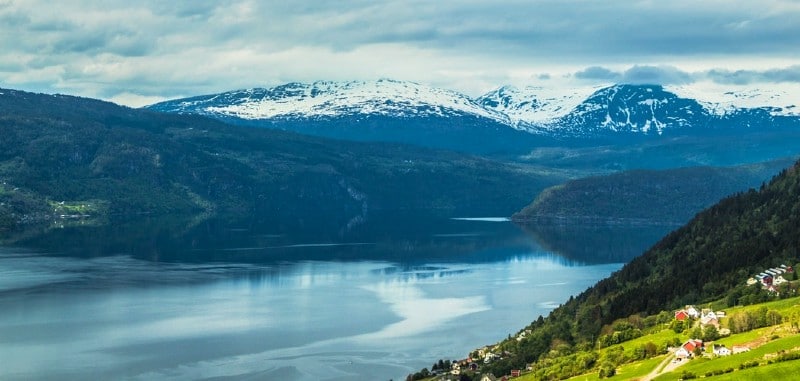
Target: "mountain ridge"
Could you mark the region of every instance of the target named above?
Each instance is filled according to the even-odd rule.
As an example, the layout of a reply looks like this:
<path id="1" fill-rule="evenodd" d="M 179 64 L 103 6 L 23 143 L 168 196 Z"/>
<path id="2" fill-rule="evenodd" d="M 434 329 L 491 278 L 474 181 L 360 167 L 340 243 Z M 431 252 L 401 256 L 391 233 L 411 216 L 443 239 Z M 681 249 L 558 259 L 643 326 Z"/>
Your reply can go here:
<path id="1" fill-rule="evenodd" d="M 788 123 L 797 127 L 800 113 L 795 104 L 785 104 L 788 94 L 775 92 L 770 96 L 760 98 L 756 89 L 744 95 L 728 91 L 716 101 L 704 101 L 680 95 L 696 96 L 700 93 L 687 87 L 673 87 L 658 85 L 621 84 L 594 88 L 551 90 L 540 87 L 517 88 L 512 86 L 503 86 L 475 98 L 457 92 L 409 82 L 383 79 L 376 81 L 319 81 L 308 84 L 292 83 L 270 88 L 255 88 L 161 102 L 145 107 L 152 110 L 176 113 L 195 113 L 214 117 L 248 120 L 304 120 L 311 121 L 344 117 L 385 116 L 408 119 L 427 118 L 472 117 L 509 128 L 552 137 L 575 136 L 588 137 L 610 133 L 626 133 L 657 135 L 689 128 L 759 125 L 766 129 L 767 123 Z M 742 100 L 747 107 L 736 107 L 736 99 Z M 757 105 L 760 100 L 771 104 Z"/>
<path id="2" fill-rule="evenodd" d="M 316 81 L 308 84 L 295 82 L 269 88 L 250 88 L 157 103 L 146 107 L 154 110 L 180 113 L 188 109 L 204 115 L 218 115 L 248 119 L 258 119 L 329 118 L 347 114 L 386 115 L 401 117 L 472 115 L 505 123 L 509 120 L 504 114 L 483 108 L 467 96 L 454 91 L 431 87 L 411 82 L 383 79 L 375 81 Z M 202 108 L 193 107 L 202 105 Z"/>

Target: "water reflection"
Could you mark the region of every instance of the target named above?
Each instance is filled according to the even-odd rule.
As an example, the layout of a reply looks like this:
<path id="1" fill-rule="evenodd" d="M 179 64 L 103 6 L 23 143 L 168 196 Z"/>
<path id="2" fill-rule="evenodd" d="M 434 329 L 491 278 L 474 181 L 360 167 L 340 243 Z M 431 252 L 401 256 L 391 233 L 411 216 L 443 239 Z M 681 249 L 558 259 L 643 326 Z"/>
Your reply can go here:
<path id="1" fill-rule="evenodd" d="M 323 260 L 359 261 L 364 260 L 380 260 L 406 264 L 435 261 L 476 263 L 504 260 L 531 252 L 545 252 L 561 256 L 577 263 L 597 263 L 626 262 L 640 253 L 669 231 L 671 227 L 649 226 L 589 225 L 577 223 L 546 224 L 521 227 L 508 222 L 506 218 L 417 218 L 413 216 L 393 215 L 374 218 L 365 223 L 347 230 L 337 226 L 313 225 L 305 229 L 293 230 L 296 224 L 285 225 L 270 221 L 239 220 L 222 217 L 201 221 L 177 218 L 139 220 L 104 226 L 74 227 L 46 230 L 36 234 L 25 234 L 18 237 L 6 237 L 5 244 L 33 248 L 53 255 L 88 258 L 123 254 L 153 262 L 201 263 L 216 262 L 241 263 L 275 263 L 283 261 Z"/>
<path id="2" fill-rule="evenodd" d="M 0 379 L 191 379 L 221 377 L 297 380 L 353 380 L 400 379 L 413 370 L 428 366 L 432 359 L 461 357 L 472 349 L 505 337 L 620 267 L 627 254 L 596 256 L 586 247 L 616 253 L 614 244 L 629 250 L 651 238 L 636 239 L 637 228 L 624 232 L 630 236 L 619 240 L 601 240 L 609 231 L 582 233 L 561 228 L 534 227 L 524 230 L 508 222 L 439 219 L 434 221 L 393 219 L 388 222 L 362 225 L 347 232 L 323 229 L 319 236 L 251 222 L 211 220 L 191 225 L 163 222 L 107 227 L 59 229 L 15 241 L 26 249 L 0 249 L 0 358 L 4 359 Z"/>
<path id="3" fill-rule="evenodd" d="M 540 247 L 544 251 L 556 253 L 572 260 L 587 263 L 602 263 L 621 262 L 626 263 L 646 250 L 676 227 L 672 225 L 602 224 L 589 224 L 581 222 L 562 221 L 557 223 L 529 225 L 521 227 Z"/>

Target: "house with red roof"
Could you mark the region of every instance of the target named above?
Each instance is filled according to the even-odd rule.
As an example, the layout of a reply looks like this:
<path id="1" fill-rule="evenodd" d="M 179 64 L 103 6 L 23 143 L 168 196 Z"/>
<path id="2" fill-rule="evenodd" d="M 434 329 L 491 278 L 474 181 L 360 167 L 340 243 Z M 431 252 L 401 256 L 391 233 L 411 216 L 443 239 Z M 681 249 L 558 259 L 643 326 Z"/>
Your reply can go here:
<path id="1" fill-rule="evenodd" d="M 675 352 L 675 356 L 680 359 L 692 357 L 696 348 L 703 348 L 703 341 L 698 339 L 691 339 L 686 342 Z"/>

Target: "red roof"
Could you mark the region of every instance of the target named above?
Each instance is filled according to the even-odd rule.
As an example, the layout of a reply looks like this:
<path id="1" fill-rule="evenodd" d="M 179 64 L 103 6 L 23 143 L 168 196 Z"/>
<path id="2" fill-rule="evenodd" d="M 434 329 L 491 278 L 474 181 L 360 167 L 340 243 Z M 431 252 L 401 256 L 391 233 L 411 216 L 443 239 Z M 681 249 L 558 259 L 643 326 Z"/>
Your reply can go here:
<path id="1" fill-rule="evenodd" d="M 702 340 L 694 339 L 695 340 L 690 340 L 686 342 L 683 346 L 683 348 L 687 350 L 689 352 L 693 352 L 695 348 L 700 347 L 702 347 L 703 343 L 703 341 Z"/>
<path id="2" fill-rule="evenodd" d="M 684 310 L 680 310 L 675 313 L 675 319 L 681 321 L 685 320 L 689 316 L 687 312 Z"/>

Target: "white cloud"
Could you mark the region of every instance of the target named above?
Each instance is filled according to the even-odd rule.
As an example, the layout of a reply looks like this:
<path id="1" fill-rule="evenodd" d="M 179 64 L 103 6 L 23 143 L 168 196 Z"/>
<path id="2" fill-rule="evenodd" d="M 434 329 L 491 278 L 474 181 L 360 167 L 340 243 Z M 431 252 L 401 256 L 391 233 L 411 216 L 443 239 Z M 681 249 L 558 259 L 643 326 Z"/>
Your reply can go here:
<path id="1" fill-rule="evenodd" d="M 700 3 L 688 0 L 623 2 L 547 1 L 508 0 L 502 4 L 471 0 L 456 3 L 410 0 L 321 2 L 309 0 L 285 2 L 239 1 L 104 1 L 77 0 L 58 2 L 27 0 L 0 3 L 0 83 L 30 91 L 64 92 L 129 102 L 221 91 L 236 88 L 273 85 L 293 81 L 395 78 L 451 88 L 475 95 L 504 83 L 527 84 L 623 80 L 686 83 L 699 73 L 723 80 L 758 82 L 794 78 L 785 68 L 800 64 L 800 6 L 796 1 L 768 0 L 757 2 L 712 0 Z M 603 73 L 584 70 L 591 67 L 608 69 L 607 78 L 599 78 Z"/>

